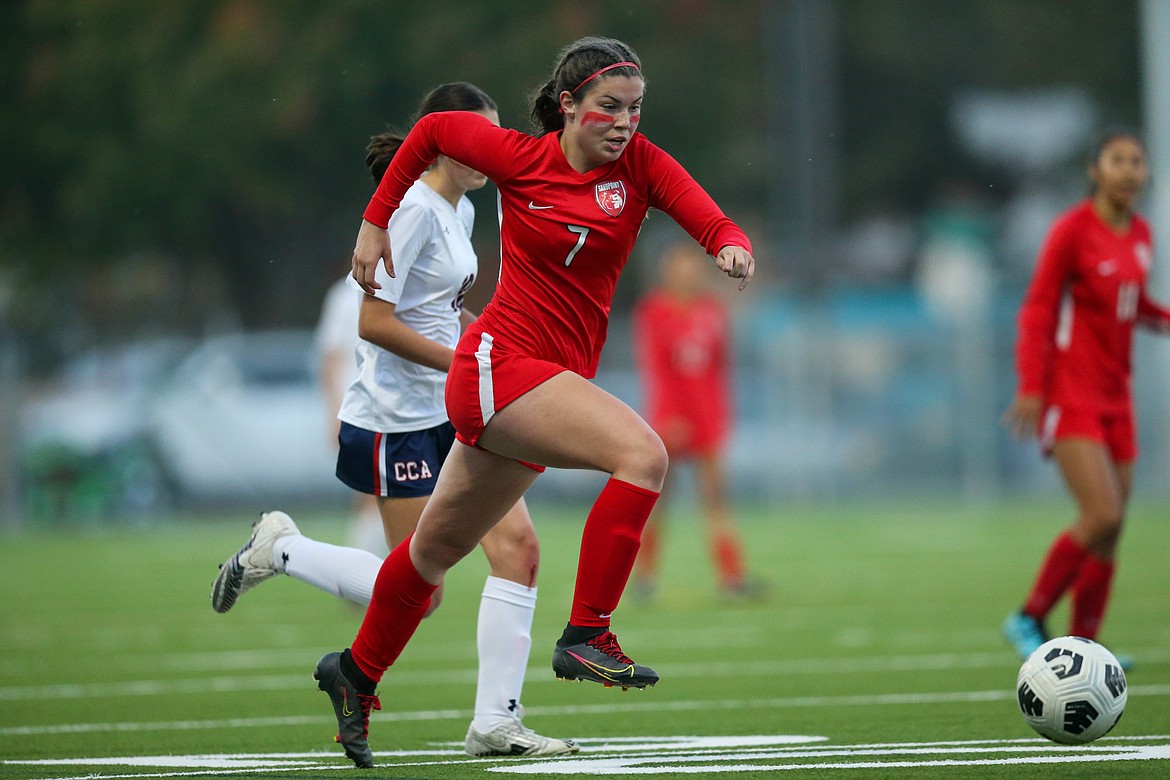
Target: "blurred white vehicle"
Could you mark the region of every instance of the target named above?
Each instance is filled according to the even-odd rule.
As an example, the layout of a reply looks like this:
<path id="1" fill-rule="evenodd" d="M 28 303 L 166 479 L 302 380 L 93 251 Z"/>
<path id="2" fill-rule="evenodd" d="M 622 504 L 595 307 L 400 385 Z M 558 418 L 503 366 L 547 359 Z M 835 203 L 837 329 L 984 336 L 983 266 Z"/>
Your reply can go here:
<path id="1" fill-rule="evenodd" d="M 261 501 L 276 507 L 289 498 L 308 499 L 344 496 L 349 490 L 335 478 L 335 445 L 316 376 L 316 359 L 312 330 L 296 330 L 229 334 L 210 338 L 192 351 L 160 389 L 150 407 L 149 424 L 151 438 L 166 473 L 184 500 L 234 500 Z"/>
<path id="2" fill-rule="evenodd" d="M 105 516 L 141 517 L 172 503 L 172 491 L 154 453 L 147 427 L 147 413 L 159 389 L 191 347 L 189 339 L 161 338 L 90 350 L 64 363 L 58 376 L 31 387 L 21 403 L 19 425 L 20 460 L 29 514 L 73 521 Z"/>

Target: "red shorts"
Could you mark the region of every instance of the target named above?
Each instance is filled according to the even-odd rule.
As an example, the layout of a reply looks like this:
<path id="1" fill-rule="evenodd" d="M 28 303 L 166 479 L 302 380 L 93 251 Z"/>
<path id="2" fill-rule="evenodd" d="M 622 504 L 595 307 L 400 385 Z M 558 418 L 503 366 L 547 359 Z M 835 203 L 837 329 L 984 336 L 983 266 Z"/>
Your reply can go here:
<path id="1" fill-rule="evenodd" d="M 1047 456 L 1051 455 L 1053 446 L 1058 440 L 1069 438 L 1085 438 L 1105 445 L 1115 463 L 1128 463 L 1136 460 L 1138 453 L 1135 422 L 1132 412 L 1105 414 L 1084 410 L 1063 408 L 1055 405 L 1047 408 L 1041 418 L 1040 441 L 1043 453 Z"/>
<path id="2" fill-rule="evenodd" d="M 568 369 L 551 362 L 495 348 L 491 334 L 481 332 L 478 337 L 462 339 L 456 349 L 446 382 L 445 399 L 448 416 L 456 431 L 456 438 L 465 444 L 474 447 L 493 416 L 512 402 L 535 387 Z M 545 467 L 520 461 L 525 465 L 543 473 Z"/>

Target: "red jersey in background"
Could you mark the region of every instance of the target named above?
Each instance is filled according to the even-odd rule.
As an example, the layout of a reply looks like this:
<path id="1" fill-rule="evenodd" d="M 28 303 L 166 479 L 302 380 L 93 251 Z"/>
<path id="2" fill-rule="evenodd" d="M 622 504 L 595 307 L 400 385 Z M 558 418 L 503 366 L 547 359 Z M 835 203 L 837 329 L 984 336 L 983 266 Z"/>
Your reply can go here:
<path id="1" fill-rule="evenodd" d="M 729 319 L 725 308 L 716 297 L 708 295 L 684 302 L 659 292 L 651 292 L 641 299 L 634 310 L 635 348 L 644 391 L 644 408 L 648 422 L 662 438 L 669 452 L 678 455 L 706 455 L 722 446 L 729 431 L 732 393 Z"/>
<path id="2" fill-rule="evenodd" d="M 1146 281 L 1153 255 L 1149 227 L 1141 217 L 1134 214 L 1128 232 L 1117 233 L 1097 215 L 1088 199 L 1062 214 L 1052 227 L 1040 253 L 1037 266 L 1019 312 L 1016 357 L 1020 394 L 1041 395 L 1046 405 L 1107 415 L 1132 414 L 1130 382 L 1133 326 L 1135 322 L 1161 330 L 1170 330 L 1170 311 L 1154 303 L 1146 296 Z"/>

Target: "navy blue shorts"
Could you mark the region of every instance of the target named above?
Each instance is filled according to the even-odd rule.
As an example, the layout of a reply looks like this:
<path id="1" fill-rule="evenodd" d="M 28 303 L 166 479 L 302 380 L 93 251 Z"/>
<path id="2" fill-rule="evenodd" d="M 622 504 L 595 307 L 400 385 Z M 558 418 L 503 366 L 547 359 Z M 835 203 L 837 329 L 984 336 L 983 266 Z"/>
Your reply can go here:
<path id="1" fill-rule="evenodd" d="M 402 433 L 383 433 L 368 431 L 341 421 L 336 476 L 348 486 L 358 491 L 377 496 L 405 498 L 428 496 L 433 493 L 439 471 L 455 440 L 455 430 L 449 422 L 426 430 Z"/>

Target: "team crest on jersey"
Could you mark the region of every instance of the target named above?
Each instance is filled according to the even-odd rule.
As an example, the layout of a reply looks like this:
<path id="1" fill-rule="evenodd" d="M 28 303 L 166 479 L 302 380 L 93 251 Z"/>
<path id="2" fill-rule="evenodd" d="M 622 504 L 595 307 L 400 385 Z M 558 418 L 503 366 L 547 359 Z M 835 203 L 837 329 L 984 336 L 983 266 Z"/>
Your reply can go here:
<path id="1" fill-rule="evenodd" d="M 626 192 L 623 182 L 619 180 L 601 183 L 595 185 L 595 197 L 598 204 L 605 213 L 612 217 L 618 217 L 623 210 L 626 202 Z"/>

